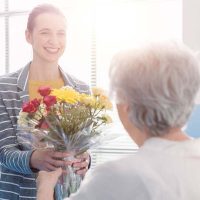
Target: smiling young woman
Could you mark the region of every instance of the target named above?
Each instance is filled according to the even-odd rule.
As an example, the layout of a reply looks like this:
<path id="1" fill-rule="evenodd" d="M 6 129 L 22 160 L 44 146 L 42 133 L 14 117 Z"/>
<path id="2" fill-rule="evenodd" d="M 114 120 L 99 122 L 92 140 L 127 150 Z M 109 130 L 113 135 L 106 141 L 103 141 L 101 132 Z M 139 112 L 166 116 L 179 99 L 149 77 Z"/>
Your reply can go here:
<path id="1" fill-rule="evenodd" d="M 28 19 L 27 28 L 25 33 L 27 42 L 32 46 L 32 61 L 27 64 L 26 66 L 15 72 L 7 75 L 0 79 L 1 86 L 0 97 L 0 120 L 1 124 L 0 129 L 0 162 L 2 166 L 1 168 L 0 185 L 0 199 L 36 199 L 36 184 L 35 180 L 37 171 L 42 170 L 51 171 L 56 169 L 60 166 L 66 166 L 70 163 L 61 159 L 69 155 L 66 153 L 57 152 L 50 150 L 29 150 L 17 141 L 17 119 L 23 103 L 31 99 L 36 98 L 38 94 L 37 91 L 39 87 L 47 85 L 53 88 L 60 88 L 61 86 L 68 85 L 72 87 L 81 93 L 89 93 L 89 86 L 64 72 L 58 63 L 59 59 L 62 55 L 65 49 L 66 43 L 66 19 L 59 9 L 51 5 L 44 4 L 34 8 L 31 12 Z M 88 168 L 88 154 L 84 153 L 79 161 L 75 164 L 77 168 L 77 173 L 84 175 Z"/>

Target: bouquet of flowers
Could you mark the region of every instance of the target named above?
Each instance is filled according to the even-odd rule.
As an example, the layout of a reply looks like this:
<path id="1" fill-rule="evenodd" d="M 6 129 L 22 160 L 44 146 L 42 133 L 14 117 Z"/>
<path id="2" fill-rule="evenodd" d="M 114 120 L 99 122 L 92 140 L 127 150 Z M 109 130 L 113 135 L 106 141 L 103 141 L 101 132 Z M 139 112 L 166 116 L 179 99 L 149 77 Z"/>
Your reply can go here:
<path id="1" fill-rule="evenodd" d="M 112 105 L 102 89 L 93 87 L 91 95 L 77 92 L 72 87 L 64 87 L 60 89 L 53 89 L 46 87 L 40 87 L 38 91 L 41 95 L 41 99 L 34 99 L 23 104 L 22 109 L 19 114 L 18 123 L 18 140 L 29 148 L 53 148 L 57 151 L 66 151 L 71 152 L 74 156 L 78 155 L 99 144 L 102 140 L 105 129 L 112 121 L 111 117 L 106 112 L 111 109 Z M 67 197 L 78 189 L 82 178 L 74 172 L 73 167 L 68 166 L 68 174 L 62 177 L 62 183 L 58 183 L 57 186 L 56 199 L 62 199 Z"/>

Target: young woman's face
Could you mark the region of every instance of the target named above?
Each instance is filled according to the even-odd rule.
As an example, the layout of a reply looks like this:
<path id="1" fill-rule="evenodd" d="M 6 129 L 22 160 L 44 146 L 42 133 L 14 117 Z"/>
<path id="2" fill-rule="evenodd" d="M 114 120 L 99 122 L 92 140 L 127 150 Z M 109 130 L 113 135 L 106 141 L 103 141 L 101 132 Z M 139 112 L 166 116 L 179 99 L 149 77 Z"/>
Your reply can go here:
<path id="1" fill-rule="evenodd" d="M 63 53 L 65 49 L 66 41 L 66 23 L 65 18 L 59 15 L 51 13 L 45 13 L 39 15 L 35 18 L 33 30 L 32 32 L 26 31 L 26 38 L 28 42 L 32 45 L 33 51 L 33 59 L 37 60 L 38 61 L 40 60 L 44 62 L 48 62 L 50 63 L 55 62 L 57 63 L 59 58 Z"/>

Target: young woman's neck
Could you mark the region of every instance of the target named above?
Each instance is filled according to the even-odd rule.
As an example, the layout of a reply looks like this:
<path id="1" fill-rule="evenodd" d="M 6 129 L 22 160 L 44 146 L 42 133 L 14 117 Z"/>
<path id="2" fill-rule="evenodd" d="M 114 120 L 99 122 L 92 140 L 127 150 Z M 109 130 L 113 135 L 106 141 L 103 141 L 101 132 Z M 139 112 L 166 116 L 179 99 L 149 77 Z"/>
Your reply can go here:
<path id="1" fill-rule="evenodd" d="M 62 77 L 60 72 L 59 67 L 57 63 L 47 63 L 35 62 L 33 61 L 30 65 L 29 75 L 29 79 L 32 80 L 44 81 L 49 80 L 56 80 Z"/>

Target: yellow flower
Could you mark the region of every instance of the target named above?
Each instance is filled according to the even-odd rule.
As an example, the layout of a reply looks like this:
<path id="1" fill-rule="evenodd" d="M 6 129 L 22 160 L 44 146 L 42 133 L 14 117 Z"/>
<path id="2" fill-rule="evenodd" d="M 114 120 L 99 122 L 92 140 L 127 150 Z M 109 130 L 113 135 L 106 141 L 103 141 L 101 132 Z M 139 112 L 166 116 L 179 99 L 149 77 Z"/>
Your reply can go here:
<path id="1" fill-rule="evenodd" d="M 112 123 L 112 119 L 109 115 L 105 114 L 101 116 L 103 117 L 102 118 L 105 122 L 105 123 L 109 124 L 107 123 Z"/>
<path id="2" fill-rule="evenodd" d="M 92 94 L 95 96 L 105 95 L 106 97 L 106 93 L 102 88 L 94 87 L 92 89 Z"/>
<path id="3" fill-rule="evenodd" d="M 51 95 L 56 96 L 57 100 L 67 102 L 65 103 L 73 104 L 77 103 L 80 99 L 80 94 L 76 91 L 70 87 L 64 87 L 60 89 L 53 89 L 51 93 Z"/>
<path id="4" fill-rule="evenodd" d="M 93 96 L 89 95 L 83 93 L 83 94 L 80 95 L 80 102 L 86 105 L 87 106 L 95 107 L 96 101 L 96 100 Z"/>
<path id="5" fill-rule="evenodd" d="M 50 134 L 54 134 L 51 127 L 59 127 L 63 130 L 65 134 L 69 134 L 71 135 L 75 134 L 84 128 L 91 125 L 92 131 L 93 132 L 100 126 L 107 123 L 111 123 L 113 121 L 109 115 L 106 115 L 106 111 L 112 108 L 112 105 L 105 93 L 101 88 L 93 88 L 93 94 L 88 94 L 80 93 L 70 87 L 64 87 L 60 89 L 53 89 L 50 94 L 51 95 L 55 96 L 57 102 L 49 108 L 44 102 L 45 101 L 40 101 L 40 105 L 38 106 L 37 110 L 34 114 L 32 113 L 26 113 L 20 112 L 18 123 L 21 125 L 31 127 L 29 128 L 34 128 L 38 129 L 42 128 L 42 125 L 47 124 L 46 130 L 48 130 Z M 57 135 L 49 135 L 49 137 L 57 138 Z M 52 126 L 48 127 L 48 125 L 49 124 Z"/>
<path id="6" fill-rule="evenodd" d="M 111 111 L 112 107 L 112 104 L 108 97 L 104 95 L 100 95 L 99 98 L 99 103 L 100 107 L 102 107 L 106 109 L 110 109 Z"/>

